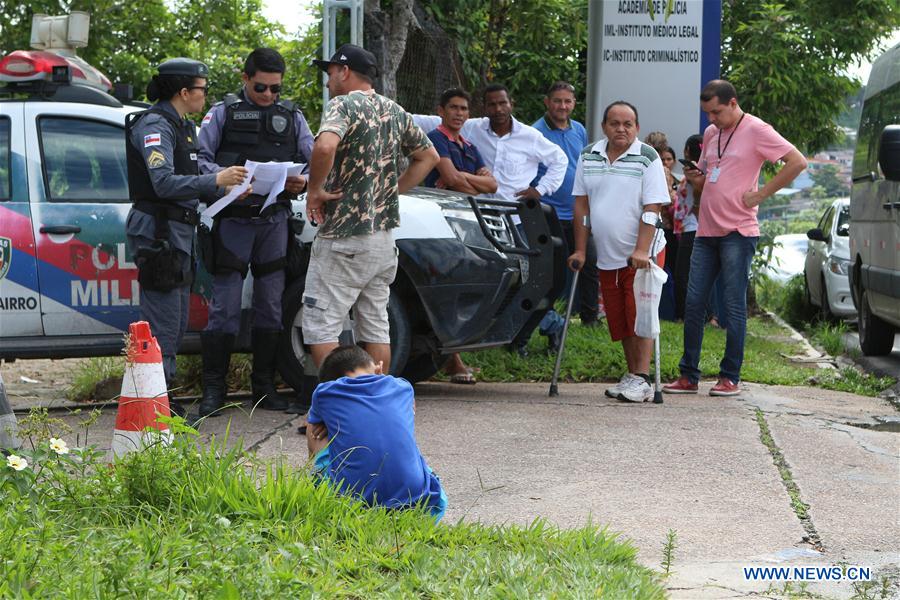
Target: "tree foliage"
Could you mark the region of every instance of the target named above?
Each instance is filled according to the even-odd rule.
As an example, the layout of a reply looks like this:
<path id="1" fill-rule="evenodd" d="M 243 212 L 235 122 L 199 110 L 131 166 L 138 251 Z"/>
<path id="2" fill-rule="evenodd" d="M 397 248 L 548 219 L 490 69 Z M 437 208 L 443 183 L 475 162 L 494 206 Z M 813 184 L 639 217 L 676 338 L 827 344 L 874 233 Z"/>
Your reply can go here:
<path id="1" fill-rule="evenodd" d="M 783 135 L 805 150 L 814 151 L 825 147 L 839 135 L 834 122 L 843 109 L 846 96 L 857 91 L 859 83 L 846 75 L 847 68 L 877 51 L 879 41 L 900 25 L 900 8 L 895 0 L 792 0 L 779 3 L 771 0 L 724 0 L 723 5 L 722 38 L 722 75 L 736 83 L 743 108 L 773 124 Z M 555 79 L 566 79 L 575 84 L 579 101 L 584 98 L 586 80 L 587 8 L 586 0 L 434 0 L 426 6 L 440 24 L 457 42 L 469 88 L 476 91 L 490 81 L 503 82 L 509 87 L 518 104 L 517 114 L 524 119 L 537 117 L 543 110 L 540 100 L 544 89 Z M 583 117 L 583 102 L 576 111 L 576 118 Z"/>
<path id="2" fill-rule="evenodd" d="M 587 23 L 587 0 L 436 0 L 424 6 L 456 42 L 462 61 L 467 88 L 476 94 L 487 84 L 493 82 L 506 84 L 516 103 L 516 114 L 522 121 L 531 122 L 544 112 L 542 99 L 547 88 L 557 79 L 567 80 L 575 86 L 579 104 L 574 117 L 583 121 L 586 77 Z"/>
<path id="3" fill-rule="evenodd" d="M 794 0 L 782 3 L 760 1 L 728 0 L 723 5 L 722 75 L 737 87 L 742 108 L 768 121 L 785 137 L 810 152 L 824 148 L 839 136 L 836 119 L 841 113 L 847 96 L 857 91 L 859 82 L 846 75 L 847 68 L 877 51 L 879 41 L 900 25 L 900 8 L 895 0 L 855 0 L 850 10 L 845 0 Z"/>
<path id="4" fill-rule="evenodd" d="M 91 27 L 88 47 L 77 50 L 80 56 L 106 74 L 112 82 L 132 83 L 136 98 L 143 98 L 148 83 L 159 63 L 169 58 L 184 56 L 203 61 L 210 67 L 210 102 L 220 99 L 226 94 L 240 88 L 240 76 L 245 58 L 255 47 L 268 46 L 279 50 L 285 57 L 287 65 L 284 96 L 293 100 L 302 108 L 315 129 L 321 109 L 321 79 L 310 64 L 321 42 L 320 28 L 313 27 L 287 40 L 280 25 L 268 21 L 262 14 L 262 0 L 144 0 L 138 4 L 116 0 L 74 0 L 70 2 L 55 0 L 0 0 L 0 53 L 29 48 L 32 14 L 63 15 L 74 9 L 91 13 Z"/>
<path id="5" fill-rule="evenodd" d="M 839 172 L 839 168 L 835 165 L 828 164 L 821 167 L 821 168 L 809 171 L 815 187 L 821 187 L 826 197 L 833 198 L 843 196 L 849 194 L 849 182 L 841 179 Z"/>

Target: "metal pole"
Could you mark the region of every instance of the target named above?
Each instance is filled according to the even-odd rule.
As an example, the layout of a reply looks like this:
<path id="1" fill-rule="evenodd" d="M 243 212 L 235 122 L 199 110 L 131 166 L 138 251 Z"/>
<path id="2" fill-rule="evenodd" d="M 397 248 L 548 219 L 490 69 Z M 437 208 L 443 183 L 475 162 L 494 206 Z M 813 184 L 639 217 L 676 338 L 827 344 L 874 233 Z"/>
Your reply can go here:
<path id="1" fill-rule="evenodd" d="M 322 59 L 327 60 L 333 55 L 338 45 L 336 27 L 338 14 L 343 10 L 350 10 L 350 43 L 363 47 L 364 4 L 362 0 L 324 0 L 322 11 L 323 42 L 322 47 Z M 328 75 L 322 74 L 323 90 L 323 105 L 327 104 L 329 98 L 326 84 Z"/>
<path id="2" fill-rule="evenodd" d="M 603 6 L 604 0 L 589 0 L 588 9 L 588 44 L 586 90 L 586 117 L 588 136 L 590 142 L 602 138 L 601 122 L 603 109 L 600 85 L 602 66 L 602 48 Z"/>

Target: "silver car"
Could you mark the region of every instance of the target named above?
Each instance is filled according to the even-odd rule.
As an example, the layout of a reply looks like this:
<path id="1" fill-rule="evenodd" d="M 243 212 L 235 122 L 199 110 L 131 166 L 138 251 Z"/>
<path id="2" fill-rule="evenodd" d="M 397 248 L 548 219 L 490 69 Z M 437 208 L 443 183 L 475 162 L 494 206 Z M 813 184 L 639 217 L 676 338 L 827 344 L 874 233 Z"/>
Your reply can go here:
<path id="1" fill-rule="evenodd" d="M 834 201 L 823 214 L 816 227 L 806 232 L 809 239 L 804 271 L 807 298 L 811 304 L 820 308 L 822 314 L 826 319 L 852 317 L 856 315 L 847 275 L 850 263 L 849 239 L 850 223 L 850 198 L 841 198 Z"/>

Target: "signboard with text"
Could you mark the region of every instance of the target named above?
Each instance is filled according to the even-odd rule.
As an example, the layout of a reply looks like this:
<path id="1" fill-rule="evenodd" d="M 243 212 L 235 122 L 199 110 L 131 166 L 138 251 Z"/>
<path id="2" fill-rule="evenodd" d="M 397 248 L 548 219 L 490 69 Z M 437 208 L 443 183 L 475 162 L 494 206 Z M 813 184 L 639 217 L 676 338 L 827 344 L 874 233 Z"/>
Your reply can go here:
<path id="1" fill-rule="evenodd" d="M 592 31 L 591 36 L 601 36 L 599 84 L 596 88 L 600 100 L 597 106 L 604 107 L 614 100 L 625 100 L 638 107 L 641 139 L 654 130 L 666 133 L 670 144 L 680 158 L 686 137 L 702 132 L 707 124 L 699 106 L 699 93 L 704 83 L 719 76 L 721 17 L 721 2 L 717 0 L 602 0 L 602 31 Z"/>

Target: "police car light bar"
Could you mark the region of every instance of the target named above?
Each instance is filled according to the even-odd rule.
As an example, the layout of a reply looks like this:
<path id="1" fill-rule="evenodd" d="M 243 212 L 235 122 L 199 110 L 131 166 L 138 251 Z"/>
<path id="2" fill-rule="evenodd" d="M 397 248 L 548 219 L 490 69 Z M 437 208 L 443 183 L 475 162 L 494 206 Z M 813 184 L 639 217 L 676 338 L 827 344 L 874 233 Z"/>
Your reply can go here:
<path id="1" fill-rule="evenodd" d="M 47 51 L 20 51 L 13 52 L 0 60 L 0 81 L 14 83 L 36 81 L 47 81 L 55 83 L 70 82 L 89 86 L 108 92 L 112 90 L 112 85 L 107 77 L 77 56 L 63 56 Z"/>

